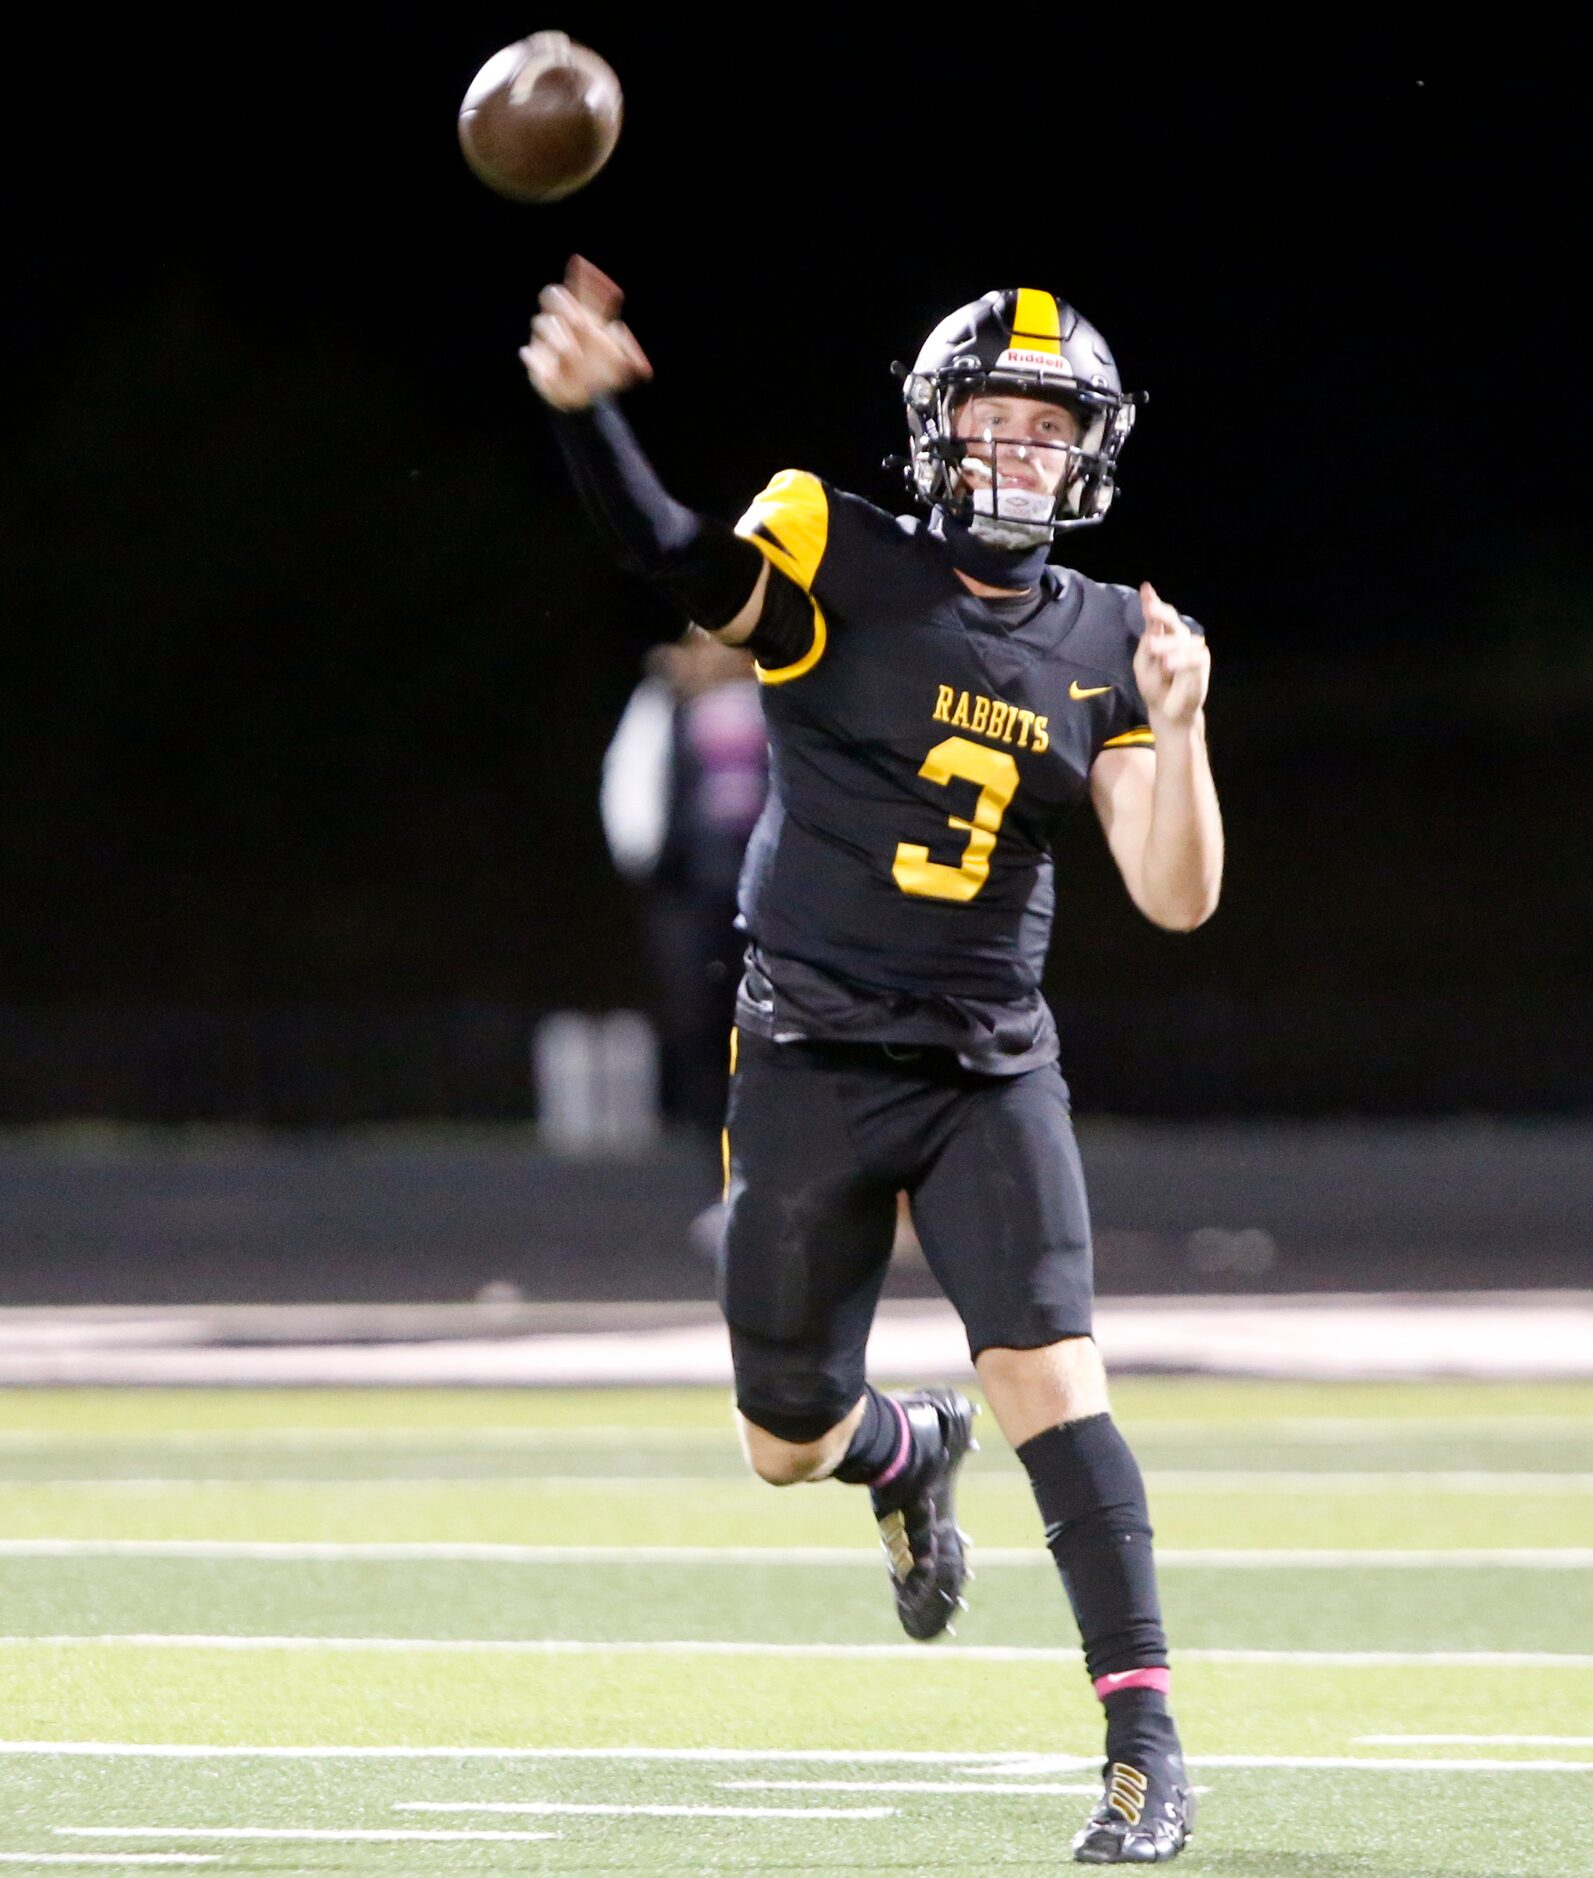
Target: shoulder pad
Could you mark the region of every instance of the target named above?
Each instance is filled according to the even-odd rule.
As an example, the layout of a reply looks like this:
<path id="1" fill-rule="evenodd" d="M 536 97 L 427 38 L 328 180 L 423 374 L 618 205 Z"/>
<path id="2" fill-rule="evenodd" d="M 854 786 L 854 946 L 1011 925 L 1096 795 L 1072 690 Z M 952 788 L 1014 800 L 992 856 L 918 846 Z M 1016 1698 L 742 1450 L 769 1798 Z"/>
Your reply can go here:
<path id="1" fill-rule="evenodd" d="M 830 504 L 826 485 L 808 472 L 787 469 L 777 473 L 736 523 L 736 533 L 754 544 L 777 567 L 806 591 L 811 590 L 828 543 Z"/>

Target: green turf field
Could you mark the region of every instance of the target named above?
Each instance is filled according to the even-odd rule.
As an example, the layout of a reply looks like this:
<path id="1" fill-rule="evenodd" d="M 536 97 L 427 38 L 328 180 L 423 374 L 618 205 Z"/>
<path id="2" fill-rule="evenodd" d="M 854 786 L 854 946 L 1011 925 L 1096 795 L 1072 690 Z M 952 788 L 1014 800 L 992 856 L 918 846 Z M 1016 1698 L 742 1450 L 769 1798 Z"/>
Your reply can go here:
<path id="1" fill-rule="evenodd" d="M 973 1606 L 955 1641 L 925 1648 L 901 1638 L 861 1494 L 834 1486 L 777 1492 L 744 1477 L 719 1392 L 0 1392 L 1 1871 L 125 1871 L 991 1874 L 1069 1871 L 1068 1842 L 1092 1798 L 1099 1723 L 1020 1469 L 990 1427 L 966 1474 L 961 1513 L 976 1542 Z M 1119 1383 L 1117 1409 L 1151 1477 L 1182 1722 L 1202 1802 L 1200 1834 L 1177 1869 L 1269 1878 L 1476 1878 L 1593 1872 L 1593 1387 L 1309 1385 L 1165 1379 Z"/>

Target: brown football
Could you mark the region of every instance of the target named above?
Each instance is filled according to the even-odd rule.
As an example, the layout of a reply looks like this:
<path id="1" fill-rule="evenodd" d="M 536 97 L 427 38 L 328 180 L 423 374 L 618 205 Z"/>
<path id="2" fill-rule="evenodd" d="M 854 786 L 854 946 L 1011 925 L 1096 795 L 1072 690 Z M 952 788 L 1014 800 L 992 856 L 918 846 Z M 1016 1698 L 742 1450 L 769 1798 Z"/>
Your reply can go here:
<path id="1" fill-rule="evenodd" d="M 599 55 L 560 32 L 544 30 L 503 49 L 482 67 L 467 91 L 459 112 L 458 133 L 464 156 L 477 177 L 504 197 L 523 202 L 550 202 L 572 193 L 590 180 L 612 154 L 620 129 L 624 99 L 615 72 Z"/>

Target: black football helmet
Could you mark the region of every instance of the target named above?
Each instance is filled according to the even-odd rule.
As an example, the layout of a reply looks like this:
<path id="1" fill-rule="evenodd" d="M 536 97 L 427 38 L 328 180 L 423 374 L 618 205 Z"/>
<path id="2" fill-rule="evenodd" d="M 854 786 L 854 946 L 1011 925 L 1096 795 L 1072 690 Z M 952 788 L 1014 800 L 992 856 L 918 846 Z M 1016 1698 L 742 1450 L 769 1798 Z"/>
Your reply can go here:
<path id="1" fill-rule="evenodd" d="M 911 448 L 905 475 L 919 498 L 968 523 L 975 534 L 1000 547 L 1031 547 L 1062 532 L 1100 522 L 1113 499 L 1116 464 L 1145 393 L 1124 393 L 1112 354 L 1098 331 L 1065 301 L 1047 291 L 1025 288 L 993 291 L 944 318 L 927 338 L 913 366 L 905 371 L 903 388 Z M 1073 411 L 1082 429 L 1077 445 L 1035 443 L 1026 447 L 1067 450 L 1070 460 L 1054 497 L 1038 502 L 1030 492 L 1003 490 L 994 475 L 964 472 L 972 439 L 955 436 L 955 415 L 966 399 L 982 393 L 1016 395 L 1060 403 Z"/>

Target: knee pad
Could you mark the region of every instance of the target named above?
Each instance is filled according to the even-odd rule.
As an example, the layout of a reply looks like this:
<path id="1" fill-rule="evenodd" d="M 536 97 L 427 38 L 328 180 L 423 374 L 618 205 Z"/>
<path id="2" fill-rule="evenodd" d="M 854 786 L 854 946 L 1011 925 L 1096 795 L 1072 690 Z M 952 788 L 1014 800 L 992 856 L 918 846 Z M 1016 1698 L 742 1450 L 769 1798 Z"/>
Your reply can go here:
<path id="1" fill-rule="evenodd" d="M 847 1416 L 855 1405 L 856 1395 L 843 1403 L 829 1402 L 811 1407 L 784 1400 L 776 1401 L 750 1394 L 744 1394 L 738 1389 L 736 1400 L 737 1411 L 753 1425 L 782 1441 L 805 1445 L 818 1441 Z"/>
<path id="2" fill-rule="evenodd" d="M 730 1324 L 730 1339 L 735 1375 L 737 1408 L 748 1421 L 783 1441 L 805 1443 L 816 1441 L 849 1415 L 864 1390 L 863 1349 L 829 1350 L 798 1343 L 782 1343 Z"/>

